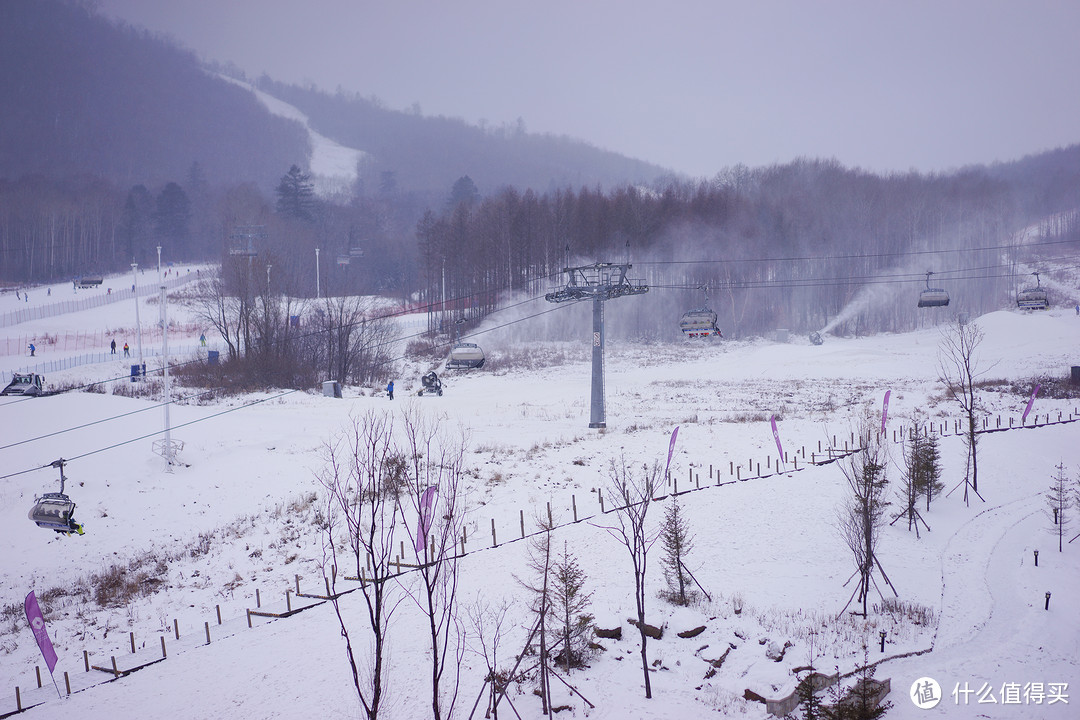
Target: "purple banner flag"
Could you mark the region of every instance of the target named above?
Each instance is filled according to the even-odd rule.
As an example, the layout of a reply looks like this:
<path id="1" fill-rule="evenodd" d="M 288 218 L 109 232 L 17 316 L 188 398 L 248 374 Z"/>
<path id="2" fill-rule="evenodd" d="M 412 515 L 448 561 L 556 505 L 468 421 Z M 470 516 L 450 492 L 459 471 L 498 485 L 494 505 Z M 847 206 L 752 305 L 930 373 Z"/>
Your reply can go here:
<path id="1" fill-rule="evenodd" d="M 1028 403 L 1022 417 L 1022 425 L 1025 421 L 1032 407 L 1036 396 L 1042 385 L 1038 383 L 1032 393 Z"/>
<path id="2" fill-rule="evenodd" d="M 27 620 L 34 634 L 40 650 L 51 674 L 57 662 L 57 656 L 47 632 L 44 619 L 33 591 L 25 597 L 24 607 Z"/>
<path id="3" fill-rule="evenodd" d="M 784 455 L 774 415 L 770 415 L 770 420 L 772 432 L 776 443 L 779 455 L 780 461 L 786 463 L 784 460 Z"/>
<path id="4" fill-rule="evenodd" d="M 886 434 L 886 426 L 888 411 L 889 401 L 891 393 L 891 390 L 887 390 L 884 396 L 881 426 L 881 433 Z"/>
<path id="5" fill-rule="evenodd" d="M 432 507 L 434 503 L 434 497 L 437 490 L 436 486 L 429 486 L 424 492 L 421 499 L 420 508 L 419 519 L 415 544 L 415 549 L 418 554 L 425 549 L 427 536 L 430 529 L 432 518 Z"/>
<path id="6" fill-rule="evenodd" d="M 679 428 L 677 425 L 672 433 L 669 444 L 669 450 L 667 460 L 667 464 L 665 468 L 665 477 L 667 477 L 668 472 L 672 458 L 678 432 Z"/>

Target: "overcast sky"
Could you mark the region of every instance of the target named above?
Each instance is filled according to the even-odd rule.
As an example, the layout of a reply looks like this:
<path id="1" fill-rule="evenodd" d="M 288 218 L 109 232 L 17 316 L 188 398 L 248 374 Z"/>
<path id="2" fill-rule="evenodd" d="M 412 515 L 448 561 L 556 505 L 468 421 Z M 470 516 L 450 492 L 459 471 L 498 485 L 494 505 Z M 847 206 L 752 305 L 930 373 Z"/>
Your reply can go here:
<path id="1" fill-rule="evenodd" d="M 945 170 L 973 163 L 989 163 L 1080 142 L 1080 3 L 1075 0 L 613 0 L 179 0 L 99 0 L 103 13 L 172 37 L 204 59 L 234 63 L 248 74 L 378 97 L 387 108 L 404 110 L 416 104 L 424 115 L 444 115 L 497 126 L 522 119 L 528 131 L 570 135 L 604 148 L 698 177 L 737 163 L 758 166 L 804 157 L 827 158 L 874 171 Z"/>

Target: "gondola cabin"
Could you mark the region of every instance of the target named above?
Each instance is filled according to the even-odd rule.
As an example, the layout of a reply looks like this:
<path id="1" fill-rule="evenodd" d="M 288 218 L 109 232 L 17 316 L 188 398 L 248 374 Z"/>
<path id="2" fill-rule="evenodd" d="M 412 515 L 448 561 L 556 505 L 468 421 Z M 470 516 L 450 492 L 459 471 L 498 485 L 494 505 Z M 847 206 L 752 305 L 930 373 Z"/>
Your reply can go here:
<path id="1" fill-rule="evenodd" d="M 1017 304 L 1018 308 L 1026 310 L 1047 310 L 1049 307 L 1048 296 L 1046 291 L 1040 288 L 1034 289 L 1026 289 L 1017 293 Z"/>
<path id="2" fill-rule="evenodd" d="M 949 295 L 944 289 L 938 288 L 930 288 L 929 283 L 929 278 L 934 272 L 930 271 L 926 273 L 926 289 L 920 293 L 918 304 L 918 308 L 923 308 L 944 307 L 949 305 L 950 299 Z"/>
<path id="3" fill-rule="evenodd" d="M 75 508 L 75 503 L 66 495 L 62 493 L 44 493 L 37 501 L 28 514 L 29 518 L 42 528 L 55 530 L 56 532 L 69 533 L 79 531 L 72 518 Z"/>
<path id="4" fill-rule="evenodd" d="M 452 348 L 446 364 L 446 369 L 476 369 L 480 368 L 484 365 L 485 357 L 483 350 L 477 344 L 471 343 L 458 342 Z"/>
<path id="5" fill-rule="evenodd" d="M 685 312 L 682 316 L 679 323 L 682 333 L 688 338 L 693 339 L 713 336 L 722 337 L 722 333 L 717 324 L 717 314 L 709 308 L 702 308 Z"/>
<path id="6" fill-rule="evenodd" d="M 1017 304 L 1018 308 L 1026 310 L 1047 310 L 1049 307 L 1048 295 L 1046 289 L 1041 288 L 1041 282 L 1038 272 L 1031 273 L 1036 276 L 1037 284 L 1036 288 L 1025 288 L 1017 293 Z"/>
<path id="7" fill-rule="evenodd" d="M 950 301 L 950 296 L 944 289 L 936 288 L 928 288 L 920 293 L 918 304 L 919 308 L 945 307 L 949 305 Z"/>

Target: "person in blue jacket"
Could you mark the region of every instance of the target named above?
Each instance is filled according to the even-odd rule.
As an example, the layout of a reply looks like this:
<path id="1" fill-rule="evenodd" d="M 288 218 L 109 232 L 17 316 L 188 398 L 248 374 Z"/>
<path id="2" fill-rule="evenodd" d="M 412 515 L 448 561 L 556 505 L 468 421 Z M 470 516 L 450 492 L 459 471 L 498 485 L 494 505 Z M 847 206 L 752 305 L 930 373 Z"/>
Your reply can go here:
<path id="1" fill-rule="evenodd" d="M 394 384 L 392 380 L 388 383 L 387 392 L 390 400 L 394 400 L 393 399 Z"/>

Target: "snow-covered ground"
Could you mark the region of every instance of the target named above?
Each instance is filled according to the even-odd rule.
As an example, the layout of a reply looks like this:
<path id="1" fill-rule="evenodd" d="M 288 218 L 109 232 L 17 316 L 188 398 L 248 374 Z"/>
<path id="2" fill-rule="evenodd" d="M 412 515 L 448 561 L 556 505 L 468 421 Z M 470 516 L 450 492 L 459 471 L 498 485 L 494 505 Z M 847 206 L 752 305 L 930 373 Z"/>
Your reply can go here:
<path id="1" fill-rule="evenodd" d="M 559 717 L 624 718 L 767 717 L 763 704 L 742 699 L 746 689 L 775 700 L 791 693 L 799 666 L 849 673 L 868 658 L 892 685 L 893 717 L 1071 718 L 1080 700 L 1079 539 L 1059 554 L 1044 495 L 1059 463 L 1073 479 L 1080 476 L 1080 423 L 1045 424 L 1080 417 L 1080 400 L 1036 399 L 1027 428 L 981 435 L 978 497 L 962 500 L 966 448 L 952 430 L 960 412 L 946 401 L 937 378 L 941 329 L 855 339 L 827 337 L 825 344 L 748 342 L 607 345 L 607 430 L 590 430 L 587 327 L 581 345 L 510 346 L 493 333 L 479 338 L 490 360 L 488 369 L 445 377 L 444 396 L 416 398 L 422 367 L 400 362 L 393 403 L 378 388 L 346 388 L 344 400 L 309 392 L 283 392 L 173 405 L 169 414 L 184 466 L 169 471 L 151 448 L 164 421 L 157 401 L 114 394 L 130 386 L 124 358 L 48 377 L 51 384 L 115 378 L 104 393 L 73 392 L 31 400 L 0 398 L 0 563 L 0 716 L 15 709 L 15 685 L 30 717 L 343 718 L 361 714 L 333 607 L 294 594 L 324 594 L 325 538 L 317 526 L 324 499 L 318 479 L 325 445 L 366 411 L 400 415 L 407 406 L 468 432 L 469 520 L 459 602 L 513 602 L 502 653 L 509 660 L 526 642 L 526 542 L 519 540 L 551 503 L 557 547 L 565 541 L 587 575 L 598 626 L 623 628 L 623 640 L 601 640 L 604 650 L 568 679 L 595 708 L 558 685 L 553 702 L 573 706 Z M 932 618 L 928 625 L 874 611 L 867 620 L 841 612 L 852 591 L 850 554 L 834 527 L 846 485 L 838 464 L 810 465 L 832 444 L 842 450 L 863 417 L 880 424 L 884 392 L 890 392 L 888 437 L 898 436 L 917 413 L 947 430 L 940 443 L 947 496 L 934 501 L 919 539 L 902 520 L 884 530 L 878 558 L 903 602 Z M 645 700 L 636 633 L 626 620 L 634 614 L 629 556 L 604 528 L 614 521 L 597 502 L 613 459 L 636 465 L 665 460 L 673 428 L 680 428 L 670 469 L 696 540 L 688 564 L 711 598 L 677 609 L 656 596 L 663 586 L 658 548 L 649 559 L 648 620 L 665 631 L 650 644 L 653 698 Z M 1041 315 L 1005 310 L 974 319 L 985 334 L 978 359 L 990 378 L 1016 381 L 1022 391 L 984 393 L 990 427 L 1018 425 L 1036 378 L 1065 377 L 1080 360 L 1080 316 L 1056 308 Z M 389 718 L 417 718 L 430 713 L 423 627 L 418 611 L 406 601 L 391 626 Z M 37 494 L 59 489 L 53 461 L 61 457 L 86 535 L 67 538 L 36 527 L 25 517 Z M 39 691 L 34 666 L 45 666 L 21 609 L 28 591 L 38 594 L 59 659 L 55 675 L 63 700 L 46 675 Z M 96 587 L 117 566 L 142 579 L 149 592 L 122 605 L 102 607 L 76 589 Z M 135 305 L 124 302 L 66 316 L 71 329 L 132 328 Z M 483 660 L 467 650 L 455 716 L 468 717 L 483 682 Z M 945 695 L 935 710 L 920 710 L 908 697 L 914 681 L 935 678 Z M 522 718 L 540 718 L 540 703 L 527 683 L 510 696 Z M 163 636 L 168 658 L 117 680 L 83 664 L 124 668 L 160 657 Z M 314 605 L 286 619 L 247 618 L 258 592 L 263 610 Z M 358 634 L 364 609 L 358 591 L 340 600 Z M 769 416 L 774 415 L 788 461 L 780 474 Z M 889 442 L 895 486 L 902 447 Z M 703 625 L 706 631 L 689 640 L 676 633 Z M 156 320 L 156 307 L 142 306 L 142 323 Z M 527 370 L 508 361 L 525 354 L 534 362 Z M 790 643 L 779 663 L 766 655 Z M 26 365 L 26 357 L 6 357 L 9 367 Z M 649 512 L 658 523 L 668 499 Z M 8 334 L 23 336 L 36 328 L 14 327 Z M 17 301 L 5 293 L 0 312 Z"/>

